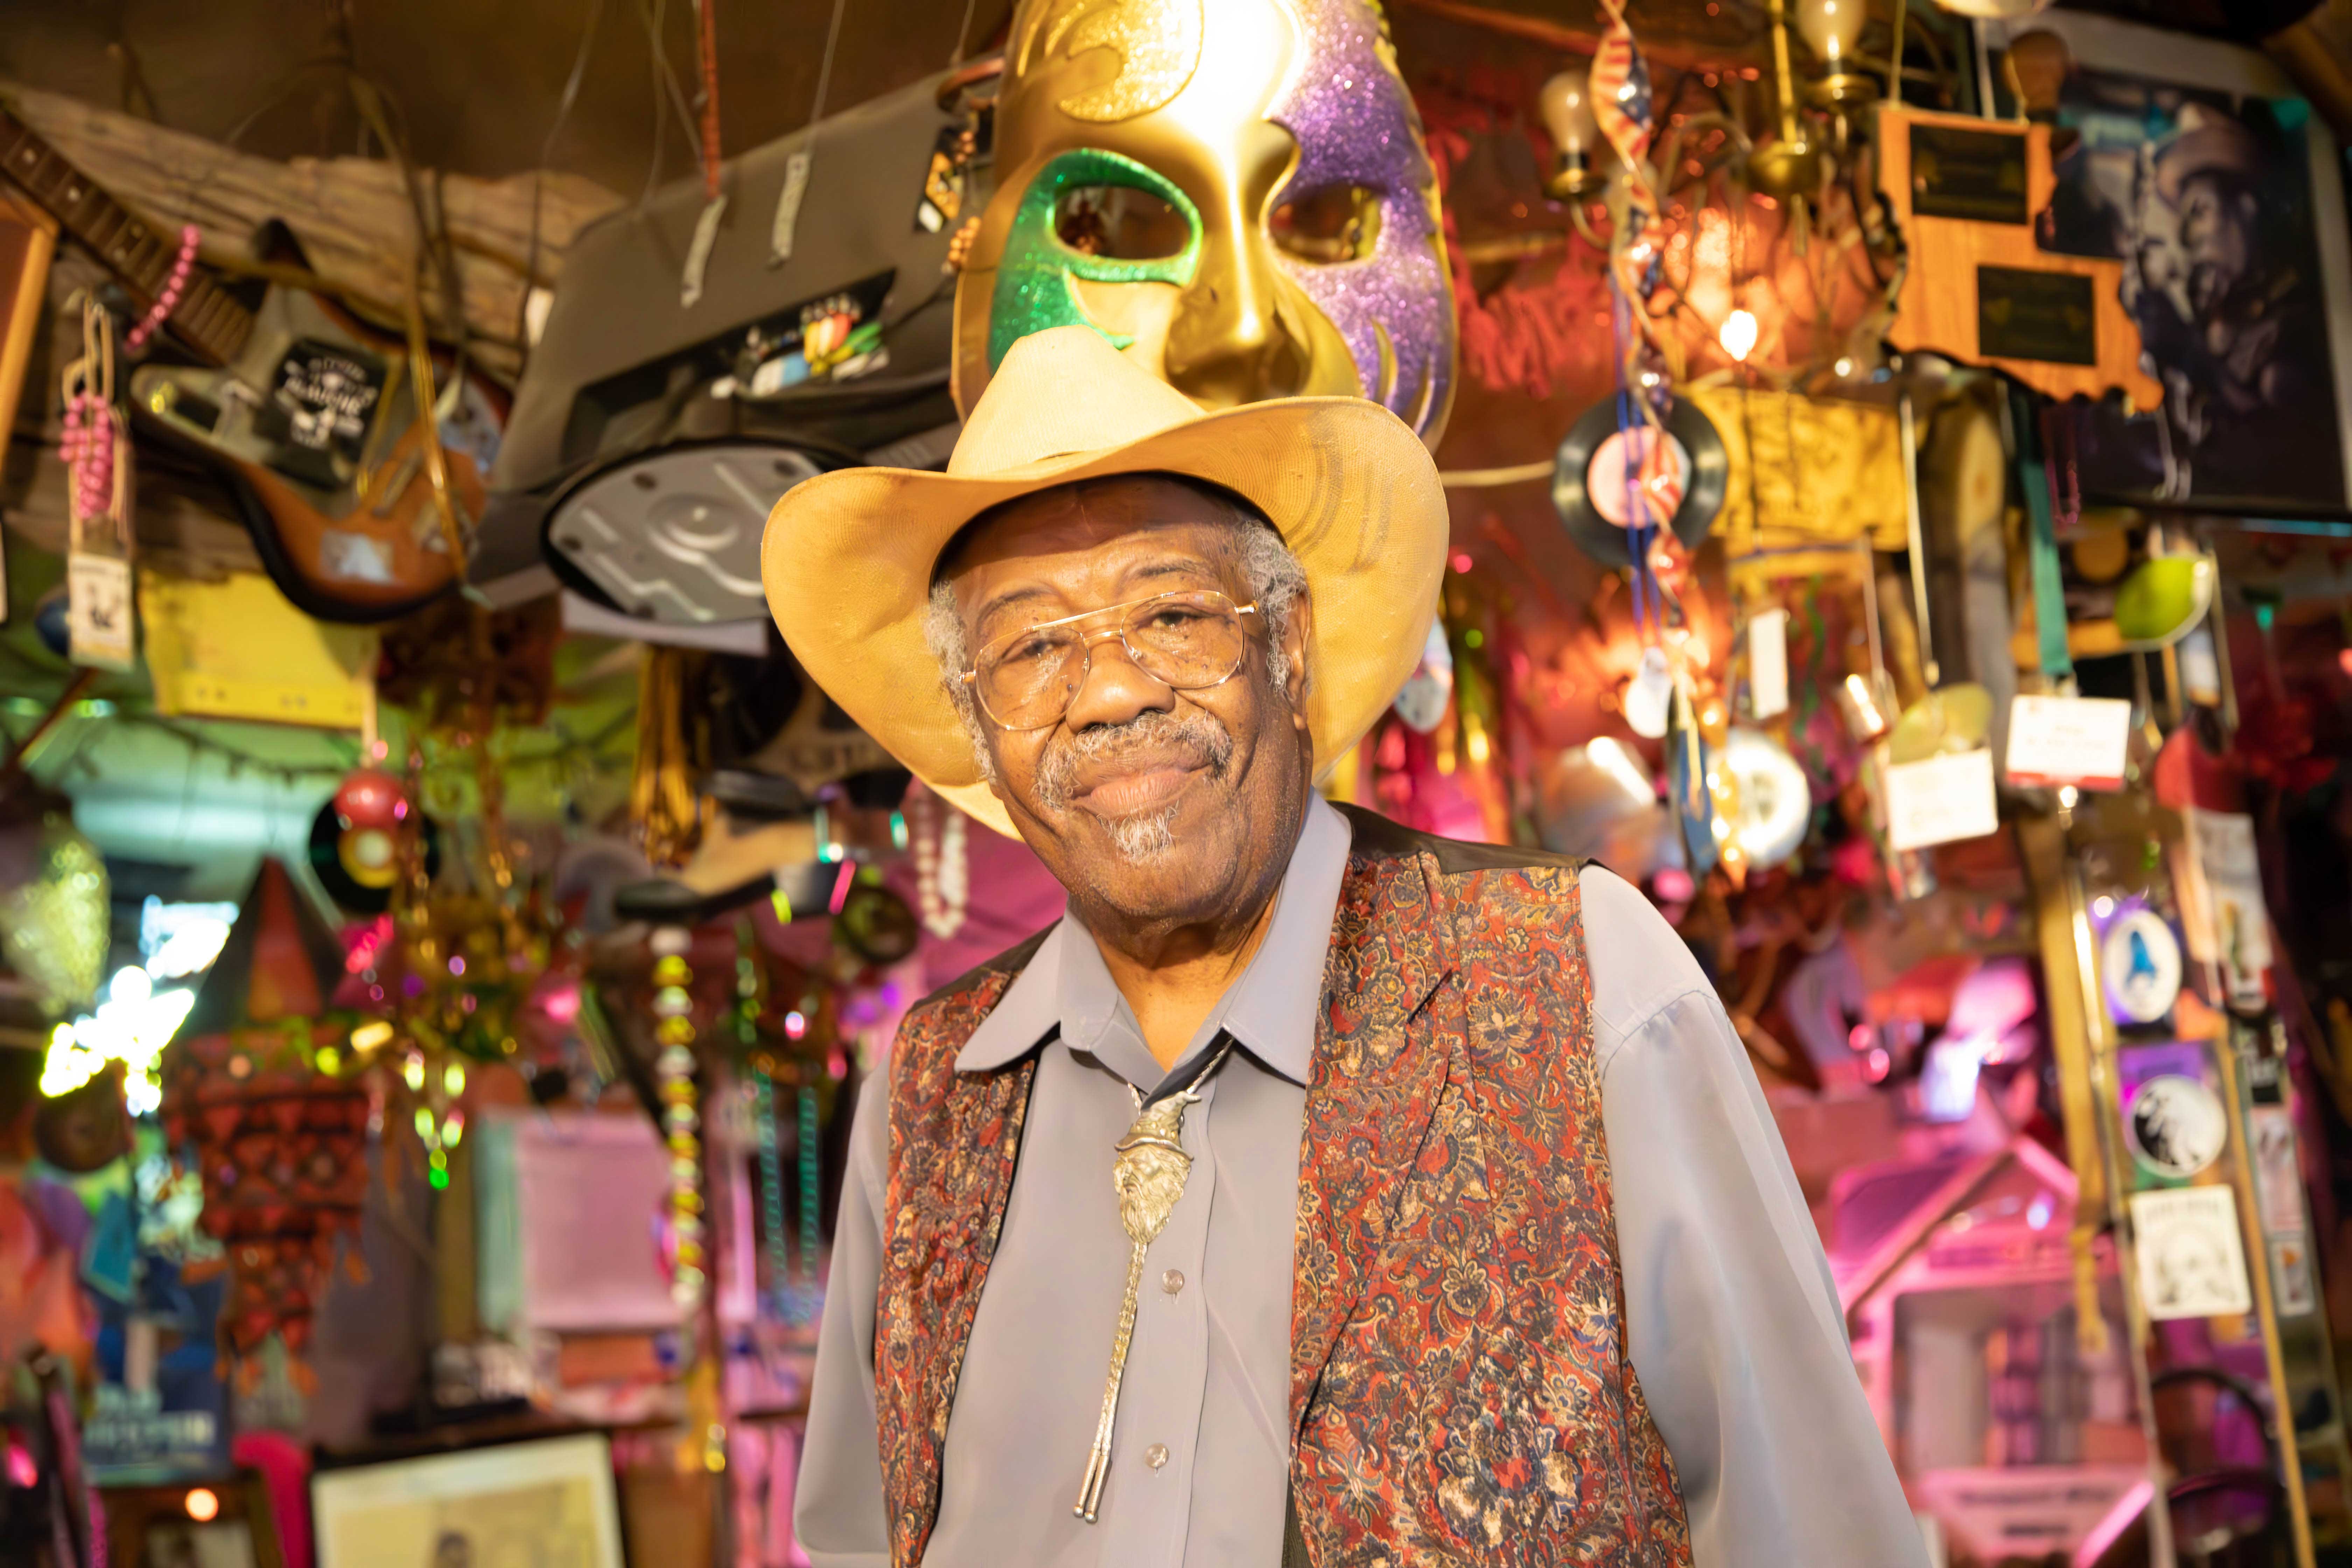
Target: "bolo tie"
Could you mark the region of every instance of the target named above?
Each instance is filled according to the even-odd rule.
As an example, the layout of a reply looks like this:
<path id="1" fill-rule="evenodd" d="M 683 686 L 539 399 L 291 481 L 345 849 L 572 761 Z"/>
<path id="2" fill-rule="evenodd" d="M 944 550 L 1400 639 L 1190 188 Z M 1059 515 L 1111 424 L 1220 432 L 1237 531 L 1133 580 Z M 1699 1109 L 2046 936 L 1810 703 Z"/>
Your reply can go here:
<path id="1" fill-rule="evenodd" d="M 1164 1088 L 1149 1100 L 1129 1084 L 1139 1114 L 1114 1148 L 1112 1181 L 1130 1248 L 1124 1296 L 1115 1332 L 1099 1419 L 1075 1514 L 1088 1523 L 1095 1522 L 1108 1473 L 1118 1402 L 1139 1308 L 1139 1296 L 1148 1247 L 1161 1233 L 1183 1193 L 1192 1161 L 1181 1145 L 1182 1121 L 1186 1109 L 1202 1098 L 1196 1086 L 1214 1071 L 1233 1048 L 1233 1037 L 1229 1035 L 1178 1088 Z"/>

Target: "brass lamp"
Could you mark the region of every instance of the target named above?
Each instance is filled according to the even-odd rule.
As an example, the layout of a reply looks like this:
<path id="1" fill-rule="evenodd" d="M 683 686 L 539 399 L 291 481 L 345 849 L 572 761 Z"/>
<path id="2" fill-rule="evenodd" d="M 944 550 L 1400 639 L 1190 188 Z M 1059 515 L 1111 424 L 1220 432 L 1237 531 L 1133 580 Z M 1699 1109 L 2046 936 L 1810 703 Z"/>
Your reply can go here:
<path id="1" fill-rule="evenodd" d="M 1866 0 L 1796 0 L 1793 23 L 1823 71 L 1807 89 L 1807 96 L 1816 103 L 1843 111 L 1875 98 L 1878 89 L 1874 79 L 1854 68 L 1854 57 L 1867 16 Z"/>
<path id="2" fill-rule="evenodd" d="M 1757 146 L 1749 157 L 1749 177 L 1755 188 L 1780 201 L 1810 196 L 1822 184 L 1823 163 L 1822 149 L 1814 142 L 1800 113 L 1790 64 L 1788 35 L 1790 16 L 1786 0 L 1772 0 L 1769 5 L 1779 108 L 1779 140 Z"/>

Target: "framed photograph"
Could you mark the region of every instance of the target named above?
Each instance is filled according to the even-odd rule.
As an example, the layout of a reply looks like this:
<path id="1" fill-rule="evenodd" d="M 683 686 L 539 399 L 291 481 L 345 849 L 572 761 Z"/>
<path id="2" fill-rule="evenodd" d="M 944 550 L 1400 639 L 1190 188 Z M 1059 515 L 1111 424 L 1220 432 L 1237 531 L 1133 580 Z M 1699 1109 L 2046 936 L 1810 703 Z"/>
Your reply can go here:
<path id="1" fill-rule="evenodd" d="M 2334 137 L 2277 66 L 2255 50 L 2077 13 L 2057 11 L 1986 26 L 1991 48 L 2031 31 L 2053 32 L 2066 43 L 2073 62 L 2059 100 L 2053 205 L 2037 218 L 2045 248 L 2123 261 L 2123 299 L 2165 391 L 2160 409 L 2126 415 L 2113 402 L 2063 416 L 2082 491 L 2093 499 L 2167 503 L 2223 513 L 2344 513 L 2352 500 L 2352 266 Z"/>
<path id="2" fill-rule="evenodd" d="M 257 1474 L 247 1470 L 227 1478 L 147 1485 L 107 1486 L 100 1489 L 106 1520 L 107 1560 L 117 1568 L 284 1568 L 268 1489 Z"/>
<path id="3" fill-rule="evenodd" d="M 515 1563 L 535 1568 L 624 1568 L 611 1443 L 600 1433 L 510 1444 L 322 1471 L 311 1482 L 319 1568 L 499 1568 Z"/>

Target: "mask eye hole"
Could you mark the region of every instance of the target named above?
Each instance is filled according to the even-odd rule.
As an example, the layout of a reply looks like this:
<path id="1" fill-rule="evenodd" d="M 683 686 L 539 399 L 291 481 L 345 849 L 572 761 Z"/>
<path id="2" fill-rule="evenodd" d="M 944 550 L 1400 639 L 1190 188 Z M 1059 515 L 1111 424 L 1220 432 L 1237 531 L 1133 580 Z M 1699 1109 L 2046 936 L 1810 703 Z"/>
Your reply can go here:
<path id="1" fill-rule="evenodd" d="M 1288 255 L 1311 263 L 1324 265 L 1368 259 L 1377 247 L 1382 213 L 1382 194 L 1370 187 L 1341 184 L 1294 195 L 1275 208 L 1268 224 L 1273 241 Z"/>
<path id="2" fill-rule="evenodd" d="M 1177 207 L 1155 194 L 1129 185 L 1090 184 L 1075 186 L 1062 193 L 1055 205 L 1055 233 L 1065 247 L 1082 255 L 1117 260 L 1156 260 L 1181 255 L 1192 238 L 1189 220 Z"/>

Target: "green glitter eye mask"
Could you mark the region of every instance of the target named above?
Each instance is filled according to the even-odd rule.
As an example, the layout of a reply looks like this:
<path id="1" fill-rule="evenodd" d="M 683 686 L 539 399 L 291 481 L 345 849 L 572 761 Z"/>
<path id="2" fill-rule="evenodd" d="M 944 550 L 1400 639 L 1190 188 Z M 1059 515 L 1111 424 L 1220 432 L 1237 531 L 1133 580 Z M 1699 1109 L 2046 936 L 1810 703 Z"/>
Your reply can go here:
<path id="1" fill-rule="evenodd" d="M 1192 282 L 1199 262 L 1202 225 L 1197 207 L 1178 186 L 1143 163 L 1108 150 L 1084 147 L 1059 154 L 1043 168 L 1023 195 L 1001 258 L 991 304 L 988 363 L 995 370 L 1013 342 L 1032 333 L 1074 323 L 1092 327 L 1122 351 L 1133 338 L 1108 331 L 1090 318 L 1071 279 L 1115 283 L 1162 282 L 1182 287 Z"/>

